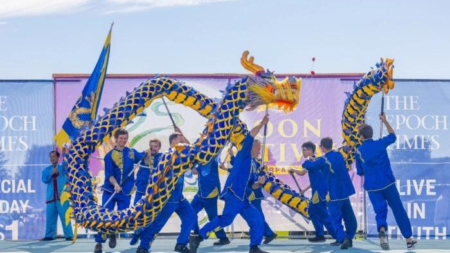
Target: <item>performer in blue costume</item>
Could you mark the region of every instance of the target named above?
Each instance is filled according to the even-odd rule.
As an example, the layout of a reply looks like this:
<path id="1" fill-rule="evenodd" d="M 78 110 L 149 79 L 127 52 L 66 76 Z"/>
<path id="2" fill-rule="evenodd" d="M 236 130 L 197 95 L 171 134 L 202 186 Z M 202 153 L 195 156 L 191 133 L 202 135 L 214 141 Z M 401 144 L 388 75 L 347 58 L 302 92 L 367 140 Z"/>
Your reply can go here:
<path id="1" fill-rule="evenodd" d="M 187 245 L 188 244 L 190 231 L 193 229 L 196 222 L 196 215 L 187 199 L 183 196 L 184 176 L 181 176 L 174 189 L 168 201 L 153 222 L 144 229 L 141 233 L 141 241 L 136 253 L 148 253 L 155 238 L 167 222 L 174 212 L 178 215 L 181 220 L 181 229 L 174 251 L 185 253 L 191 253 Z M 176 132 L 169 136 L 169 141 L 172 149 L 168 152 L 172 152 L 176 145 L 180 143 L 189 143 L 186 139 L 179 129 L 180 128 L 175 127 Z"/>
<path id="2" fill-rule="evenodd" d="M 220 183 L 218 166 L 218 162 L 214 159 L 205 165 L 200 165 L 196 167 L 193 171 L 193 173 L 198 175 L 198 191 L 191 203 L 191 205 L 197 215 L 202 209 L 205 209 L 209 221 L 211 221 L 218 216 L 218 212 L 217 207 L 218 197 L 220 194 Z M 214 242 L 214 245 L 219 246 L 229 244 L 230 242 L 223 229 L 221 229 L 215 232 L 217 239 L 218 237 L 220 241 Z M 197 221 L 194 226 L 194 233 L 197 234 L 199 233 L 199 226 Z"/>
<path id="3" fill-rule="evenodd" d="M 134 175 L 128 176 L 134 169 L 134 164 L 138 163 L 147 155 L 146 151 L 141 153 L 125 146 L 128 140 L 128 132 L 124 129 L 119 129 L 114 133 L 115 145 L 114 149 L 108 152 L 104 158 L 105 166 L 105 181 L 102 187 L 103 191 L 102 201 L 103 205 L 113 196 L 111 200 L 105 207 L 111 210 L 113 210 L 116 205 L 118 210 L 122 210 L 129 207 L 134 187 Z M 94 253 L 102 253 L 102 243 L 106 242 L 107 236 L 98 232 L 95 239 L 97 243 L 94 250 Z M 109 237 L 109 247 L 113 249 L 116 245 L 116 235 L 114 234 Z"/>
<path id="4" fill-rule="evenodd" d="M 273 232 L 273 231 L 270 227 L 266 221 L 262 208 L 262 200 L 264 197 L 262 190 L 262 185 L 257 184 L 255 189 L 253 186 L 248 185 L 246 192 L 247 197 L 251 204 L 261 213 L 264 223 L 264 232 L 263 234 L 265 238 L 262 244 L 268 244 L 272 241 L 277 238 L 277 234 Z M 253 179 L 252 180 L 256 182 L 261 174 L 262 173 L 261 169 L 262 161 L 259 157 L 261 148 L 261 142 L 258 140 L 254 140 L 251 153 L 252 156 L 251 165 L 252 168 L 251 171 Z"/>
<path id="5" fill-rule="evenodd" d="M 396 142 L 396 136 L 394 130 L 386 119 L 386 114 L 381 114 L 380 119 L 386 127 L 388 131 L 388 135 L 378 140 L 373 140 L 373 128 L 369 125 L 362 125 L 359 129 L 360 136 L 363 141 L 362 145 L 358 148 L 355 157 L 357 170 L 357 174 L 364 177 L 364 189 L 367 191 L 376 215 L 377 228 L 379 232 L 380 245 L 383 250 L 388 250 L 389 246 L 386 234 L 388 227 L 387 221 L 388 205 L 389 205 L 393 213 L 398 226 L 407 243 L 407 250 L 413 250 L 417 241 L 412 238 L 412 230 L 410 221 L 404 208 L 397 188 L 395 184 L 396 180 L 393 174 L 387 151 L 387 147 Z"/>
<path id="6" fill-rule="evenodd" d="M 312 191 L 312 197 L 308 208 L 311 220 L 315 230 L 315 237 L 307 239 L 312 243 L 325 242 L 326 240 L 324 236 L 324 225 L 331 236 L 335 237 L 334 228 L 332 224 L 327 205 L 326 195 L 328 191 L 326 183 L 327 179 L 323 170 L 328 169 L 324 163 L 322 166 L 309 167 L 309 169 L 300 170 L 292 169 L 289 170 L 290 174 L 295 173 L 302 176 L 308 174 L 310 182 L 310 186 Z M 314 143 L 309 141 L 302 144 L 302 151 L 304 158 L 311 159 L 313 162 L 316 158 L 315 153 L 316 147 Z M 308 189 L 306 188 L 300 193 L 302 194 Z"/>
<path id="7" fill-rule="evenodd" d="M 158 138 L 154 138 L 149 141 L 149 147 L 150 155 L 144 159 L 144 165 L 140 167 L 137 173 L 135 185 L 136 189 L 134 200 L 135 205 L 145 195 L 146 189 L 151 179 L 152 170 L 156 170 L 155 165 L 157 165 L 161 155 L 159 152 L 161 148 L 161 142 Z M 135 231 L 129 245 L 135 245 L 139 240 L 142 229 L 139 229 Z"/>
<path id="8" fill-rule="evenodd" d="M 332 138 L 326 137 L 320 141 L 320 147 L 324 155 L 313 161 L 311 160 L 304 161 L 303 168 L 310 170 L 316 167 L 321 167 L 325 166 L 322 171 L 327 179 L 328 191 L 327 197 L 328 203 L 328 207 L 335 234 L 336 242 L 330 244 L 336 246 L 340 245 L 342 250 L 353 246 L 352 241 L 355 235 L 357 227 L 357 222 L 349 197 L 355 193 L 355 190 L 345 165 L 345 160 L 340 152 L 332 149 L 333 143 Z M 344 220 L 345 228 L 345 232 L 342 223 Z"/>
<path id="9" fill-rule="evenodd" d="M 66 171 L 63 165 L 57 164 L 60 157 L 60 153 L 56 151 L 51 151 L 49 155 L 50 157 L 51 165 L 45 168 L 42 173 L 42 182 L 47 184 L 46 205 L 46 230 L 44 238 L 41 240 L 46 241 L 54 240 L 56 236 L 57 228 L 57 219 L 59 214 L 62 224 L 65 240 L 72 240 L 73 233 L 70 221 L 66 227 L 65 215 L 66 211 L 69 206 L 67 202 L 61 206 L 60 197 L 67 181 Z"/>
<path id="10" fill-rule="evenodd" d="M 262 242 L 264 230 L 264 222 L 261 214 L 248 200 L 246 193 L 246 189 L 250 184 L 256 188 L 264 183 L 265 177 L 260 177 L 255 182 L 251 172 L 252 167 L 251 164 L 252 158 L 251 154 L 254 138 L 260 130 L 270 120 L 267 114 L 261 122 L 252 129 L 245 137 L 242 148 L 237 155 L 234 162 L 234 166 L 229 175 L 226 181 L 225 187 L 220 196 L 225 202 L 223 213 L 211 221 L 201 228 L 198 235 L 192 235 L 189 241 L 192 253 L 196 253 L 201 241 L 208 238 L 211 233 L 230 225 L 239 213 L 246 221 L 250 228 L 250 253 L 266 253 L 258 247 Z"/>

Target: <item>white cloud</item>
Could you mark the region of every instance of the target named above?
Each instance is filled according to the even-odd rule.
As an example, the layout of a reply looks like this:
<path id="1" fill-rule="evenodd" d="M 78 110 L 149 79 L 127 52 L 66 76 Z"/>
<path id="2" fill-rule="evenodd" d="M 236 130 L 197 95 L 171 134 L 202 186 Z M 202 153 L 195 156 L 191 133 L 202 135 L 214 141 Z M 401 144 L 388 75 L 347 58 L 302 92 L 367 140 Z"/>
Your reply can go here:
<path id="1" fill-rule="evenodd" d="M 35 16 L 48 14 L 55 13 L 63 13 L 75 10 L 82 6 L 91 1 L 92 0 L 0 0 L 0 18 L 4 18 L 24 16 Z"/>
<path id="2" fill-rule="evenodd" d="M 239 1 L 237 0 L 107 0 L 111 5 L 111 9 L 108 13 L 125 12 L 132 12 L 141 11 L 149 9 L 165 7 L 186 6 L 193 6 L 212 3 L 222 2 Z"/>
<path id="3" fill-rule="evenodd" d="M 203 4 L 215 3 L 219 2 L 240 1 L 238 0 L 0 0 L 0 18 L 6 18 L 28 16 L 40 16 L 49 14 L 73 12 L 81 9 L 81 7 L 85 7 L 89 4 L 96 5 L 97 7 L 101 6 L 103 10 L 107 9 L 107 13 L 128 12 L 134 12 L 163 7 L 188 6 L 195 6 Z M 0 25 L 4 24 L 2 21 Z"/>

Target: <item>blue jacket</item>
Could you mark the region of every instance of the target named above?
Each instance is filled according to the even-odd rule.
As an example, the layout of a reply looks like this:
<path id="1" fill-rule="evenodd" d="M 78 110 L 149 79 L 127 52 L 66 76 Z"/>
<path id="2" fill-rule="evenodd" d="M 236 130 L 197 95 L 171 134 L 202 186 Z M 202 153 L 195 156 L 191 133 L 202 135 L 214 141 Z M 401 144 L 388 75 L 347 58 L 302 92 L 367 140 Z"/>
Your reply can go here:
<path id="1" fill-rule="evenodd" d="M 305 161 L 303 167 L 308 170 L 313 167 L 321 167 L 323 174 L 327 180 L 327 187 L 328 193 L 326 199 L 329 201 L 337 201 L 347 199 L 352 195 L 355 194 L 355 190 L 345 164 L 345 161 L 341 153 L 335 150 L 331 150 L 323 156 L 318 158 L 314 161 Z"/>
<path id="2" fill-rule="evenodd" d="M 251 170 L 250 181 L 246 189 L 246 196 L 249 201 L 252 201 L 256 199 L 264 199 L 264 196 L 262 190 L 262 186 L 258 187 L 257 189 L 253 189 L 252 187 L 253 183 L 257 182 L 258 180 L 259 175 L 261 175 L 261 170 L 260 168 L 262 164 L 262 160 L 253 158 L 251 160 Z M 235 159 L 235 157 L 231 157 L 231 165 L 234 165 Z M 229 170 L 230 174 L 233 169 L 234 168 L 232 168 Z"/>
<path id="3" fill-rule="evenodd" d="M 114 192 L 114 186 L 110 183 L 109 179 L 112 175 L 116 179 L 117 183 L 121 185 L 122 193 L 126 195 L 131 195 L 134 185 L 134 175 L 127 177 L 130 172 L 134 170 L 134 164 L 140 162 L 145 155 L 145 152 L 137 152 L 136 150 L 126 147 L 122 151 L 115 149 L 108 152 L 104 159 L 105 165 L 105 180 L 102 189 L 109 192 Z"/>
<path id="4" fill-rule="evenodd" d="M 394 183 L 396 179 L 393 174 L 387 151 L 387 147 L 395 142 L 396 138 L 395 134 L 390 134 L 378 140 L 369 139 L 365 140 L 357 150 L 355 157 L 357 172 L 358 175 L 365 177 L 364 182 L 364 188 L 369 191 L 378 190 L 382 189 Z"/>
<path id="5" fill-rule="evenodd" d="M 46 203 L 50 203 L 54 201 L 59 201 L 65 185 L 67 182 L 67 178 L 66 171 L 63 165 L 59 164 L 58 166 L 57 164 L 58 174 L 53 176 L 52 175 L 53 165 L 51 165 L 45 168 L 42 173 L 42 182 L 46 184 L 47 184 L 46 201 Z"/>
<path id="6" fill-rule="evenodd" d="M 315 164 L 307 169 L 310 182 L 310 184 L 312 192 L 312 202 L 315 204 L 319 202 L 319 200 L 326 201 L 326 196 L 328 191 L 326 181 L 327 183 L 327 179 L 323 170 L 327 168 L 325 163 L 321 163 L 323 164 Z M 306 169 L 305 166 L 306 161 L 305 161 L 302 166 L 302 167 Z M 318 158 L 314 157 L 312 158 L 316 159 Z"/>
<path id="7" fill-rule="evenodd" d="M 149 168 L 145 168 L 141 166 L 138 171 L 137 173 L 135 185 L 136 187 L 136 191 L 141 193 L 145 193 L 147 186 L 149 183 L 151 178 L 149 177 L 151 176 Z M 157 164 L 161 156 L 161 153 L 158 153 L 154 155 L 154 160 L 150 167 L 154 167 L 155 170 L 157 165 Z M 144 166 L 149 167 L 149 165 L 145 164 L 144 165 Z"/>
<path id="8" fill-rule="evenodd" d="M 199 186 L 198 190 L 197 195 L 202 198 L 214 198 L 220 195 L 220 183 L 218 167 L 218 162 L 213 158 L 208 164 L 204 165 L 198 165 L 197 169 L 198 173 L 198 182 Z"/>
<path id="9" fill-rule="evenodd" d="M 251 170 L 252 176 L 251 174 L 252 179 L 251 180 L 252 184 L 249 184 L 246 190 L 246 195 L 249 201 L 252 201 L 256 199 L 264 199 L 264 196 L 262 190 L 262 186 L 260 186 L 256 189 L 253 189 L 252 186 L 253 183 L 258 181 L 258 177 L 262 174 L 261 167 L 262 163 L 261 159 L 258 159 L 252 158 L 251 163 Z"/>
<path id="10" fill-rule="evenodd" d="M 251 162 L 252 158 L 251 155 L 251 151 L 253 144 L 254 137 L 249 134 L 247 134 L 244 140 L 243 145 L 241 149 L 238 153 L 234 159 L 234 165 L 227 179 L 223 190 L 221 194 L 221 199 L 226 193 L 230 192 L 235 195 L 238 199 L 242 201 L 246 201 L 246 192 L 248 185 L 252 185 L 254 183 L 254 179 L 251 172 Z"/>
<path id="11" fill-rule="evenodd" d="M 169 202 L 174 203 L 178 203 L 183 200 L 184 200 L 183 190 L 184 186 L 184 173 L 183 175 L 179 177 L 174 189 L 168 201 Z"/>

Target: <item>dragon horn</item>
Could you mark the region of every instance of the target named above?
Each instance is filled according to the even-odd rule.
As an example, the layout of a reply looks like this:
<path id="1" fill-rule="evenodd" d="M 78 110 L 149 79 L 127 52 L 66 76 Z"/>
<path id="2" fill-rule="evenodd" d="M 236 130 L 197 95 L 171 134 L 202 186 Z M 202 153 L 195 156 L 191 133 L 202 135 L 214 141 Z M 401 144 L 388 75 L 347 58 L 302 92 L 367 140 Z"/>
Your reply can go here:
<path id="1" fill-rule="evenodd" d="M 243 52 L 241 59 L 241 63 L 243 67 L 247 70 L 248 70 L 257 75 L 262 72 L 264 72 L 264 68 L 254 63 L 254 57 L 252 56 L 248 59 L 247 59 L 249 55 L 249 50 L 248 52 L 247 50 Z"/>

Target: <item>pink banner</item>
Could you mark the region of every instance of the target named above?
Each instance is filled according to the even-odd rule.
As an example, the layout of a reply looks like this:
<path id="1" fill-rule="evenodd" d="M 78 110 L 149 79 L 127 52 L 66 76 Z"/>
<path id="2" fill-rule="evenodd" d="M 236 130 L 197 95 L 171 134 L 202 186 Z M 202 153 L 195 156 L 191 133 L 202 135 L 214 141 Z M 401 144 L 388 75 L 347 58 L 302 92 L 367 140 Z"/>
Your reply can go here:
<path id="1" fill-rule="evenodd" d="M 267 145 L 268 150 L 267 163 L 273 169 L 276 175 L 294 189 L 298 189 L 291 176 L 287 174 L 287 168 L 291 166 L 300 166 L 303 161 L 301 154 L 301 146 L 303 142 L 312 141 L 317 145 L 322 137 L 332 137 L 337 148 L 342 141 L 340 121 L 346 96 L 344 92 L 352 90 L 352 85 L 348 82 L 343 82 L 342 78 L 349 77 L 330 76 L 317 78 L 305 78 L 301 87 L 300 104 L 294 112 L 287 114 L 277 110 L 269 110 L 270 122 L 268 126 Z M 145 111 L 145 116 L 136 117 L 131 124 L 126 127 L 130 133 L 129 144 L 139 150 L 147 149 L 149 138 L 160 138 L 163 144 L 162 151 L 168 150 L 168 137 L 173 131 L 171 122 L 161 101 L 156 100 Z M 55 78 L 56 130 L 59 130 L 86 82 L 88 77 L 67 76 Z M 298 214 L 294 214 L 286 207 L 281 205 L 270 196 L 267 196 L 264 206 L 267 220 L 274 230 L 283 231 L 313 230 L 312 225 L 306 223 Z M 106 78 L 102 99 L 99 108 L 99 114 L 103 116 L 103 107 L 110 107 L 129 91 L 130 92 L 148 78 L 143 77 L 118 76 Z M 169 107 L 176 123 L 191 141 L 195 140 L 203 129 L 207 120 L 191 109 L 170 102 Z M 237 76 L 226 75 L 208 76 L 178 76 L 177 78 L 212 98 L 221 98 L 220 90 L 224 89 L 228 82 L 237 80 Z M 363 215 L 362 206 L 361 182 L 359 177 L 355 177 L 355 173 L 351 170 L 350 175 L 358 193 L 351 198 L 361 228 Z M 240 118 L 252 128 L 255 123 L 262 118 L 265 112 L 265 108 L 260 108 L 251 112 L 243 112 Z M 91 159 L 90 169 L 97 178 L 97 182 L 101 185 L 103 181 L 103 166 L 100 159 Z M 196 177 L 186 177 L 185 196 L 189 198 L 193 197 L 197 190 Z M 172 219 L 169 223 L 162 232 L 178 232 L 179 226 L 179 219 Z M 102 158 L 112 146 L 112 142 L 99 148 L 95 155 Z M 234 224 L 236 231 L 247 230 L 247 225 L 239 217 Z M 308 177 L 296 177 L 302 189 L 309 185 Z M 222 182 L 227 178 L 224 172 L 221 176 Z M 204 214 L 199 216 L 200 222 L 204 221 Z M 98 188 L 97 194 L 102 194 Z M 306 197 L 311 193 L 307 192 Z"/>

